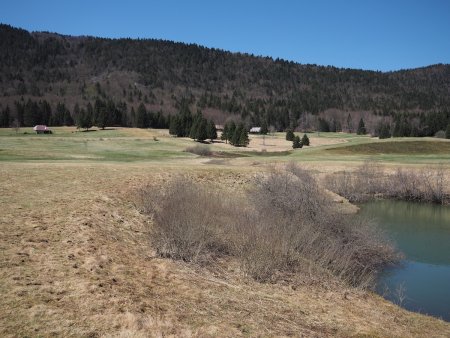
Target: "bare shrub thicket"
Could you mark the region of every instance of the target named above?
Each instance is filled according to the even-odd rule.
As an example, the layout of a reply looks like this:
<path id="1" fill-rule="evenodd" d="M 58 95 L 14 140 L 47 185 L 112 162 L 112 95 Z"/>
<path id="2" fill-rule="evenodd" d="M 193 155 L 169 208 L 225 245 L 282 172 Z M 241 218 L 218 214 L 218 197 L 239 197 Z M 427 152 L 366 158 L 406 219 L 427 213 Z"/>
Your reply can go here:
<path id="1" fill-rule="evenodd" d="M 443 204 L 447 202 L 449 198 L 446 194 L 445 187 L 445 174 L 442 166 L 436 168 L 418 169 L 404 169 L 400 168 L 390 174 L 386 174 L 384 168 L 373 163 L 366 163 L 353 172 L 349 172 L 345 171 L 328 175 L 324 181 L 328 189 L 348 199 L 352 202 L 362 202 L 373 198 L 377 196 L 410 201 L 422 201 Z"/>
<path id="2" fill-rule="evenodd" d="M 258 180 L 254 189 L 250 190 L 250 199 L 255 210 L 260 219 L 257 225 L 241 230 L 256 232 L 248 238 L 266 236 L 271 239 L 271 246 L 266 246 L 266 252 L 261 252 L 261 248 L 257 248 L 260 255 L 259 259 L 255 259 L 254 255 L 247 265 L 256 265 L 256 268 L 250 269 L 256 279 L 264 279 L 269 276 L 260 276 L 261 271 L 266 271 L 260 268 L 273 254 L 274 248 L 278 248 L 276 252 L 277 260 L 281 263 L 279 268 L 290 271 L 305 263 L 312 264 L 314 268 L 328 271 L 353 285 L 359 285 L 369 282 L 383 265 L 393 262 L 397 257 L 392 247 L 381 238 L 366 221 L 353 217 L 345 216 L 337 212 L 330 199 L 323 192 L 311 175 L 296 165 L 289 164 L 285 171 L 275 170 Z M 246 250 L 251 250 L 250 245 Z"/>
<path id="3" fill-rule="evenodd" d="M 154 225 L 152 240 L 157 251 L 161 256 L 190 261 L 205 262 L 219 256 L 232 256 L 238 259 L 244 272 L 255 279 L 261 281 L 273 280 L 277 276 L 308 271 L 320 272 L 321 276 L 334 275 L 351 284 L 360 286 L 368 284 L 383 265 L 392 263 L 397 259 L 397 255 L 391 245 L 387 244 L 366 221 L 340 214 L 327 196 L 308 173 L 297 166 L 291 164 L 283 169 L 274 169 L 265 175 L 260 175 L 244 194 L 219 194 L 213 187 L 196 183 L 184 177 L 174 180 L 166 190 L 157 196 L 148 197 L 152 192 L 144 189 L 141 192 L 142 210 L 153 217 Z"/>
<path id="4" fill-rule="evenodd" d="M 195 183 L 186 177 L 180 176 L 172 181 L 163 191 L 155 191 L 149 187 L 141 189 L 139 198 L 142 211 L 152 216 L 155 225 L 152 237 L 155 248 L 161 256 L 188 261 L 200 261 L 210 254 L 215 253 L 219 254 L 226 251 L 227 244 L 221 242 L 227 240 L 221 234 L 220 224 L 226 220 L 227 203 L 218 197 L 217 192 Z"/>
<path id="5" fill-rule="evenodd" d="M 189 152 L 197 155 L 204 156 L 211 156 L 212 154 L 211 148 L 206 145 L 199 144 L 185 148 L 185 152 Z"/>

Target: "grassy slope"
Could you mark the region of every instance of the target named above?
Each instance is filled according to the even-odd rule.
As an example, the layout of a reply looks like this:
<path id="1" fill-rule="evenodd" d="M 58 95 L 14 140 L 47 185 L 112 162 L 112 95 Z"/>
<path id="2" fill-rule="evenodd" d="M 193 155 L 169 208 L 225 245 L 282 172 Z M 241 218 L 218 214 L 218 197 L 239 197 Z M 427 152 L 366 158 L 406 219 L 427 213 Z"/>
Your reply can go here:
<path id="1" fill-rule="evenodd" d="M 148 223 L 136 210 L 132 203 L 133 190 L 145 181 L 158 187 L 179 171 L 232 188 L 242 187 L 254 173 L 279 160 L 294 159 L 304 161 L 306 166 L 318 172 L 335 170 L 361 160 L 360 155 L 339 155 L 339 163 L 328 160 L 326 148 L 342 145 L 322 146 L 284 156 L 252 156 L 219 160 L 218 166 L 209 160 L 182 152 L 189 141 L 166 137 L 159 131 L 125 130 L 71 134 L 71 129 L 59 129 L 50 137 L 26 135 L 20 137 L 4 135 L 10 131 L 0 131 L 0 160 L 0 202 L 2 209 L 0 216 L 0 336 L 70 335 L 75 336 L 119 334 L 124 336 L 169 335 L 199 335 L 212 336 L 265 335 L 349 336 L 366 334 L 372 336 L 450 336 L 450 325 L 433 318 L 407 312 L 375 295 L 360 291 L 348 290 L 337 285 L 301 283 L 294 289 L 285 285 L 260 284 L 244 279 L 232 262 L 222 265 L 219 275 L 178 262 L 156 258 L 148 242 Z M 348 145 L 372 142 L 369 138 L 349 137 Z M 95 158 L 74 158 L 69 155 L 99 156 Z M 332 138 L 340 135 L 320 135 Z M 85 140 L 88 144 L 87 150 L 83 146 Z M 35 150 L 42 156 L 32 155 Z M 101 132 L 104 141 L 98 140 Z M 155 135 L 160 141 L 152 141 Z"/>

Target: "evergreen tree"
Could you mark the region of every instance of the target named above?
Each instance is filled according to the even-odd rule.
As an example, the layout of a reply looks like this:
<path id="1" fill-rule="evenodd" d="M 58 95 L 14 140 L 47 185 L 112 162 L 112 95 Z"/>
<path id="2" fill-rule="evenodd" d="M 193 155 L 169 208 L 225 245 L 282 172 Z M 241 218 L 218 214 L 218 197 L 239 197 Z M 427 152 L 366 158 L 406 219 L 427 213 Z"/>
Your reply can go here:
<path id="1" fill-rule="evenodd" d="M 365 135 L 367 133 L 363 119 L 361 118 L 359 122 L 357 131 L 357 135 Z"/>
<path id="2" fill-rule="evenodd" d="M 329 132 L 330 130 L 329 124 L 328 123 L 325 119 L 321 118 L 319 118 L 318 121 L 319 125 L 318 128 L 320 132 Z"/>
<path id="3" fill-rule="evenodd" d="M 102 100 L 98 99 L 95 101 L 94 108 L 94 118 L 96 126 L 104 130 L 107 125 L 109 121 L 109 116 L 106 105 L 105 104 Z"/>
<path id="4" fill-rule="evenodd" d="M 39 114 L 38 104 L 30 99 L 29 98 L 26 104 L 25 103 L 24 112 L 24 126 L 34 126 L 41 123 L 41 117 Z"/>
<path id="5" fill-rule="evenodd" d="M 169 129 L 169 134 L 172 135 L 176 136 L 177 133 L 176 132 L 178 128 L 177 126 L 178 122 L 178 116 L 174 116 L 170 118 Z"/>
<path id="6" fill-rule="evenodd" d="M 246 147 L 249 143 L 249 139 L 247 130 L 244 126 L 241 130 L 239 141 L 239 146 L 243 146 Z"/>
<path id="7" fill-rule="evenodd" d="M 74 106 L 73 111 L 73 116 L 75 121 L 75 125 L 78 126 L 79 126 L 80 122 L 79 120 L 81 116 L 80 115 L 80 108 L 78 103 L 77 102 Z"/>
<path id="8" fill-rule="evenodd" d="M 136 127 L 137 126 L 136 117 L 136 113 L 134 107 L 132 106 L 130 111 L 130 115 L 131 125 L 132 127 Z"/>
<path id="9" fill-rule="evenodd" d="M 148 126 L 147 116 L 147 112 L 145 107 L 143 103 L 141 103 L 138 107 L 137 111 L 136 122 L 136 127 L 139 128 L 147 128 Z"/>
<path id="10" fill-rule="evenodd" d="M 295 136 L 292 130 L 290 129 L 288 129 L 286 133 L 286 140 L 289 141 L 293 141 Z"/>
<path id="11" fill-rule="evenodd" d="M 449 139 L 450 139 L 450 124 L 448 124 L 446 130 L 446 138 Z"/>
<path id="12" fill-rule="evenodd" d="M 225 123 L 221 136 L 221 140 L 226 141 L 224 142 L 228 143 L 228 139 L 229 127 L 228 123 Z"/>
<path id="13" fill-rule="evenodd" d="M 236 125 L 234 121 L 232 121 L 229 123 L 227 137 L 229 142 L 232 144 L 233 144 L 232 140 L 236 130 Z"/>
<path id="14" fill-rule="evenodd" d="M 182 100 L 181 106 L 180 110 L 178 114 L 179 118 L 180 129 L 177 134 L 178 137 L 184 137 L 189 136 L 193 121 L 193 119 L 192 114 L 189 108 L 188 103 L 186 100 Z"/>
<path id="15" fill-rule="evenodd" d="M 190 130 L 189 137 L 193 139 L 197 139 L 198 131 L 199 128 L 202 120 L 203 118 L 202 114 L 198 111 L 196 115 L 193 120 Z"/>
<path id="16" fill-rule="evenodd" d="M 45 100 L 39 102 L 39 108 L 40 112 L 39 114 L 41 119 L 40 123 L 45 125 L 49 125 L 52 113 L 51 107 L 49 103 Z M 73 119 L 71 125 L 73 125 Z"/>
<path id="17" fill-rule="evenodd" d="M 293 147 L 294 149 L 301 148 L 302 148 L 303 145 L 301 141 L 299 136 L 297 135 L 296 135 L 293 140 Z"/>
<path id="18" fill-rule="evenodd" d="M 310 141 L 307 135 L 305 134 L 304 134 L 301 140 L 302 145 L 307 146 L 311 145 L 310 144 Z"/>
<path id="19" fill-rule="evenodd" d="M 349 133 L 352 133 L 353 131 L 353 121 L 350 113 L 349 112 L 347 119 L 347 128 Z"/>
<path id="20" fill-rule="evenodd" d="M 86 107 L 86 110 L 83 121 L 83 125 L 84 125 L 82 128 L 88 129 L 92 127 L 93 123 L 93 107 L 91 103 L 89 101 Z"/>
<path id="21" fill-rule="evenodd" d="M 88 108 L 86 110 L 82 108 L 80 112 L 80 118 L 78 122 L 79 124 L 76 126 L 79 128 L 86 129 L 86 131 L 90 128 L 92 127 L 92 121 L 93 119 L 92 110 Z"/>
<path id="22" fill-rule="evenodd" d="M 0 122 L 0 127 L 5 128 L 9 127 L 10 125 L 10 117 L 11 119 L 10 109 L 8 105 L 7 104 L 6 108 L 1 111 Z"/>
<path id="23" fill-rule="evenodd" d="M 259 132 L 263 135 L 266 135 L 268 132 L 268 125 L 266 119 L 263 119 L 261 126 L 261 131 Z"/>
<path id="24" fill-rule="evenodd" d="M 380 139 L 384 139 L 389 138 L 391 137 L 390 132 L 390 128 L 388 123 L 381 123 L 378 127 L 378 135 Z"/>
<path id="25" fill-rule="evenodd" d="M 242 123 L 240 123 L 235 129 L 231 138 L 230 143 L 235 146 L 239 146 L 240 144 L 240 139 L 242 131 L 242 130 L 244 127 Z"/>
<path id="26" fill-rule="evenodd" d="M 208 124 L 206 119 L 202 117 L 199 122 L 198 125 L 195 139 L 197 139 L 197 141 L 203 141 L 207 139 L 208 135 L 207 130 Z"/>
<path id="27" fill-rule="evenodd" d="M 66 126 L 73 126 L 74 124 L 74 122 L 69 110 L 66 108 L 65 107 L 63 118 L 63 124 Z"/>
<path id="28" fill-rule="evenodd" d="M 212 143 L 214 139 L 217 139 L 217 130 L 215 124 L 213 120 L 210 120 L 208 124 L 207 134 L 207 138 L 211 140 Z"/>

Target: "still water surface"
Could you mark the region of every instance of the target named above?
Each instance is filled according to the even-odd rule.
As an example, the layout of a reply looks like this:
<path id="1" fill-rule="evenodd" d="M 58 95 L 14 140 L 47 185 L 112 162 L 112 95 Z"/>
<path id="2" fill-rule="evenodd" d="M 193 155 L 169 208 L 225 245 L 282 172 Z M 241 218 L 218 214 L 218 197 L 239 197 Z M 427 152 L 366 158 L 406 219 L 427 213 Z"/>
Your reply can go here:
<path id="1" fill-rule="evenodd" d="M 386 200 L 367 203 L 361 206 L 361 214 L 375 219 L 381 229 L 395 242 L 397 246 L 405 255 L 405 259 L 400 266 L 388 269 L 381 275 L 378 282 L 377 291 L 386 298 L 400 305 L 409 310 L 429 314 L 450 321 L 450 207 L 445 206 L 398 201 L 390 201 Z"/>

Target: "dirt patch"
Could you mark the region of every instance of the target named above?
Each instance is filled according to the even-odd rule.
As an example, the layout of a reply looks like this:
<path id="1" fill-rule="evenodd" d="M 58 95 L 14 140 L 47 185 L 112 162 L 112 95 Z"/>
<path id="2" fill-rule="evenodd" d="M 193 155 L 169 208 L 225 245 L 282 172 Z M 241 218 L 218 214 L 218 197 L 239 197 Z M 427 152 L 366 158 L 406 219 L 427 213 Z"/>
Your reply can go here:
<path id="1" fill-rule="evenodd" d="M 292 142 L 286 140 L 278 135 L 276 136 L 272 136 L 268 135 L 264 137 L 261 135 L 254 135 L 250 134 L 249 136 L 250 142 L 248 146 L 240 148 L 236 148 L 231 145 L 224 142 L 218 141 L 214 143 L 214 147 L 220 148 L 224 148 L 228 150 L 233 149 L 239 149 L 239 151 L 266 152 L 273 152 L 292 151 Z M 328 138 L 318 137 L 315 135 L 309 135 L 310 143 L 310 147 L 314 147 L 326 145 L 331 145 L 343 143 L 348 142 L 343 138 Z"/>

